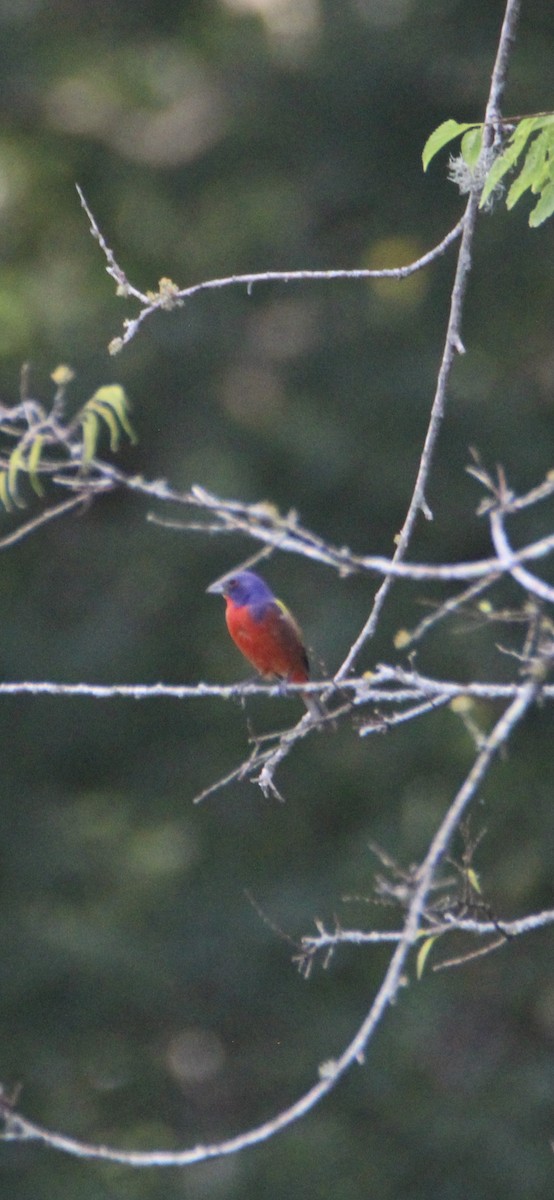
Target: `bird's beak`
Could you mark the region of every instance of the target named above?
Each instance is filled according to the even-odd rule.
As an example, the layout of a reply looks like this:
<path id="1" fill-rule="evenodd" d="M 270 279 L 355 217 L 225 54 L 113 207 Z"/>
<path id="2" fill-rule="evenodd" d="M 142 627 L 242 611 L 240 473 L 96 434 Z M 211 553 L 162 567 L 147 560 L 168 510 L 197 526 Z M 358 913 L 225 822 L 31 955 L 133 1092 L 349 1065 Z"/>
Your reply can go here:
<path id="1" fill-rule="evenodd" d="M 226 586 L 226 577 L 223 578 L 216 581 L 207 588 L 206 591 L 209 594 L 224 594 Z"/>

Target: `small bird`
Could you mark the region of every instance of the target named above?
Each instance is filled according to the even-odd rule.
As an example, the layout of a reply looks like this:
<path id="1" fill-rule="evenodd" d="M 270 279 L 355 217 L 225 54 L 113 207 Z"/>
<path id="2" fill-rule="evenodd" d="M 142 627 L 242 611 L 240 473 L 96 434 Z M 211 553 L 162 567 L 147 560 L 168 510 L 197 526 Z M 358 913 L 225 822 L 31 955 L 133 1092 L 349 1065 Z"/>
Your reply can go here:
<path id="1" fill-rule="evenodd" d="M 266 582 L 253 571 L 242 571 L 211 585 L 206 592 L 213 594 L 223 594 L 226 601 L 226 622 L 230 635 L 241 652 L 262 676 L 294 683 L 307 683 L 310 677 L 310 666 L 301 631 L 293 616 L 282 602 L 275 597 Z M 327 714 L 323 705 L 314 695 L 302 693 L 302 698 L 311 715 L 320 719 Z"/>

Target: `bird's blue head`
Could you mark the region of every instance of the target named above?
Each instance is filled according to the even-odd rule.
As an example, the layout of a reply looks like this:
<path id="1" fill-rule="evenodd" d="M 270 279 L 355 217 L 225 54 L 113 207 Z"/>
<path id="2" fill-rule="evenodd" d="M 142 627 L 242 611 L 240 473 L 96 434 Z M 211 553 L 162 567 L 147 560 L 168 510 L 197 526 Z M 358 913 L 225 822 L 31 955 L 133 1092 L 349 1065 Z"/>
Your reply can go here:
<path id="1" fill-rule="evenodd" d="M 250 571 L 244 571 L 228 576 L 207 588 L 208 593 L 222 594 L 236 605 L 240 607 L 247 605 L 258 608 L 274 600 L 272 591 L 263 579 L 255 573 Z"/>

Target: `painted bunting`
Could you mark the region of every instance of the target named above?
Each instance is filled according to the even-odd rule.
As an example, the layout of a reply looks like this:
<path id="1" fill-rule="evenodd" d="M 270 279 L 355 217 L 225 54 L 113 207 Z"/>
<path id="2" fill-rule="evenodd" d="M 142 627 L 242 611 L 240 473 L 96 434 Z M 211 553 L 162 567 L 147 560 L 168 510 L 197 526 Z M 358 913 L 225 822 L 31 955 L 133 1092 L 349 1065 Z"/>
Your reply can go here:
<path id="1" fill-rule="evenodd" d="M 266 582 L 253 571 L 242 571 L 212 585 L 207 589 L 208 593 L 224 594 L 226 602 L 226 622 L 230 635 L 241 652 L 262 676 L 297 683 L 309 682 L 310 666 L 301 631 L 293 616 L 282 602 L 275 597 Z M 309 712 L 320 719 L 327 712 L 318 698 L 306 693 L 301 695 Z"/>

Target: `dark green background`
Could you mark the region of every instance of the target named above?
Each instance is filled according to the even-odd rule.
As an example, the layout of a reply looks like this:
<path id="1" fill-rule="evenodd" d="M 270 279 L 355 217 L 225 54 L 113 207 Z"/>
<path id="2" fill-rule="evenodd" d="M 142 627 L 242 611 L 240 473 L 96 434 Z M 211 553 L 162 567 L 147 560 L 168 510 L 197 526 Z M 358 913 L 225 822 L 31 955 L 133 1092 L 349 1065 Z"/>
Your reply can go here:
<path id="1" fill-rule="evenodd" d="M 495 0 L 319 0 L 291 5 L 297 34 L 225 0 L 0 0 L 0 399 L 17 401 L 20 363 L 31 361 L 33 393 L 49 399 L 49 373 L 61 360 L 76 368 L 75 409 L 101 384 L 118 381 L 131 396 L 140 444 L 119 457 L 125 468 L 187 489 L 194 482 L 244 500 L 270 499 L 337 544 L 389 555 L 409 500 L 442 347 L 455 254 L 413 280 L 381 290 L 364 283 L 270 285 L 203 294 L 175 313 L 156 315 L 115 361 L 105 349 L 134 307 L 116 297 L 75 195 L 78 181 L 130 279 L 145 289 L 167 274 L 182 286 L 229 272 L 406 263 L 438 242 L 459 217 L 464 203 L 446 180 L 446 152 L 422 175 L 420 153 L 427 135 L 444 118 L 480 119 L 504 6 Z M 360 740 L 351 726 L 300 745 L 280 773 L 287 804 L 272 803 L 246 782 L 192 807 L 193 795 L 237 764 L 247 751 L 247 715 L 258 731 L 296 719 L 294 701 L 233 703 L 19 698 L 2 701 L 0 1079 L 23 1084 L 21 1106 L 33 1118 L 88 1139 L 130 1146 L 182 1146 L 235 1134 L 290 1104 L 352 1036 L 372 1000 L 387 958 L 382 951 L 346 950 L 305 982 L 291 963 L 291 947 L 262 922 L 244 892 L 292 939 L 312 931 L 314 918 L 362 927 L 395 918 L 344 895 L 371 895 L 374 840 L 406 866 L 417 860 L 472 761 L 474 747 L 459 721 L 446 711 L 385 736 Z M 34 1146 L 1 1147 L 2 1195 L 14 1200 L 203 1199 L 313 1200 L 548 1200 L 553 1189 L 554 987 L 550 933 L 520 940 L 489 959 L 413 985 L 379 1030 L 367 1058 L 313 1114 L 278 1138 L 243 1155 L 179 1172 L 140 1172 L 75 1162 Z M 122 492 L 2 553 L 0 668 L 5 679 L 117 682 L 234 682 L 245 671 L 224 630 L 222 604 L 204 588 L 252 549 L 252 543 L 165 531 L 146 523 L 147 504 Z M 525 202 L 510 216 L 502 207 L 479 222 L 464 328 L 467 355 L 455 367 L 447 416 L 428 495 L 436 520 L 419 526 L 411 555 L 446 560 L 488 553 L 487 527 L 474 515 L 480 489 L 463 471 L 473 444 L 491 465 L 500 460 L 518 489 L 537 484 L 554 462 L 552 296 L 554 225 L 529 232 Z M 474 824 L 488 829 L 475 861 L 494 912 L 506 917 L 553 905 L 552 724 L 546 708 L 530 717 L 480 793 Z M 306 560 L 280 554 L 264 573 L 300 617 L 319 669 L 336 670 L 370 609 L 374 581 L 344 580 Z M 504 111 L 533 112 L 551 107 L 554 12 L 551 0 L 525 0 Z M 494 648 L 519 634 L 466 623 L 435 633 L 417 659 L 422 669 L 458 679 L 511 677 L 516 667 Z M 393 631 L 417 623 L 438 590 L 407 587 L 393 592 L 376 642 L 364 652 L 360 667 L 395 658 Z M 544 508 L 528 516 L 521 537 L 549 528 Z M 488 728 L 498 711 L 483 705 L 478 718 Z"/>

